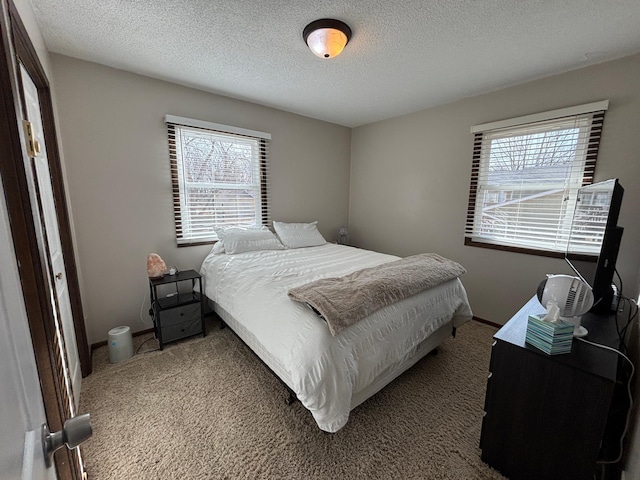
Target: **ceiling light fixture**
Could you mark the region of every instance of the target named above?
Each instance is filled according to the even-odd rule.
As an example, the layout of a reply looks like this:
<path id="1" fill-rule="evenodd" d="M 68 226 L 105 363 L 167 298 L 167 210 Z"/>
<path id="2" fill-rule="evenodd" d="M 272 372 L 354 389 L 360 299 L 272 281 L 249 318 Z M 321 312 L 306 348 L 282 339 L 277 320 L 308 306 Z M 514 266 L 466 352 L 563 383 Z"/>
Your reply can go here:
<path id="1" fill-rule="evenodd" d="M 316 56 L 323 58 L 332 58 L 340 54 L 350 39 L 352 34 L 350 27 L 341 21 L 333 19 L 321 19 L 310 23 L 303 29 L 303 37 L 307 45 Z"/>

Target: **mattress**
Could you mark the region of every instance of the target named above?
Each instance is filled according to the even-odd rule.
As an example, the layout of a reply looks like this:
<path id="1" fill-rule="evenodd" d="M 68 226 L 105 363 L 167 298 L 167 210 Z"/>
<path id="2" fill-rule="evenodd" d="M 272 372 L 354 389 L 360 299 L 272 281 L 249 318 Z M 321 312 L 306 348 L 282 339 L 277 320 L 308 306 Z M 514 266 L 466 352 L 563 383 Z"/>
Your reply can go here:
<path id="1" fill-rule="evenodd" d="M 343 276 L 354 271 L 399 259 L 395 256 L 334 244 L 327 244 L 322 246 L 282 250 L 256 251 L 232 255 L 208 255 L 201 266 L 205 293 L 214 303 L 214 308 L 236 333 L 293 391 L 302 404 L 310 411 L 321 430 L 334 433 L 347 424 L 350 409 L 396 377 L 399 366 L 410 365 L 426 352 L 423 347 L 425 340 L 438 331 L 438 341 L 444 338 L 443 334 L 469 320 L 472 315 L 465 290 L 460 280 L 455 279 L 397 303 L 380 309 L 334 337 L 325 322 L 306 305 L 291 300 L 287 294 L 289 289 L 322 278 Z"/>

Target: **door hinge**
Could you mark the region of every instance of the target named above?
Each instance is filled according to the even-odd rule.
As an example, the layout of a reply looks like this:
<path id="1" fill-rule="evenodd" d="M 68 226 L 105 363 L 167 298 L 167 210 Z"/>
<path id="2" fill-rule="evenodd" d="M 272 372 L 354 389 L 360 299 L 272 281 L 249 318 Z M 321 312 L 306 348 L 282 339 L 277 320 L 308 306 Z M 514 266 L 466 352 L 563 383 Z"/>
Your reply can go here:
<path id="1" fill-rule="evenodd" d="M 33 126 L 32 122 L 27 120 L 23 120 L 23 129 L 24 129 L 27 154 L 30 157 L 35 158 L 40 152 L 40 146 L 39 142 L 35 137 Z"/>

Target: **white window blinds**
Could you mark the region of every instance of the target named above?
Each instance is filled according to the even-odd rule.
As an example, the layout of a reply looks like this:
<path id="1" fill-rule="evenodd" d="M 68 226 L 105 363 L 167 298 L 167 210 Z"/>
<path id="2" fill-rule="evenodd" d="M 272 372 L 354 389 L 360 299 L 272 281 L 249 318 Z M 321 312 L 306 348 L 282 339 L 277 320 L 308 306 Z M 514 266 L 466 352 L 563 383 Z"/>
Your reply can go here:
<path id="1" fill-rule="evenodd" d="M 176 238 L 179 246 L 210 243 L 218 239 L 213 228 L 228 225 L 252 225 L 267 224 L 269 220 L 268 181 L 268 148 L 269 134 L 191 119 L 167 115 L 165 119 L 168 128 L 169 152 L 171 170 Z"/>
<path id="2" fill-rule="evenodd" d="M 541 254 L 552 252 L 560 253 L 566 250 L 578 188 L 593 182 L 593 178 L 604 117 L 608 102 L 597 103 L 473 127 L 471 132 L 475 134 L 469 202 L 465 233 L 465 244 L 524 251 Z"/>

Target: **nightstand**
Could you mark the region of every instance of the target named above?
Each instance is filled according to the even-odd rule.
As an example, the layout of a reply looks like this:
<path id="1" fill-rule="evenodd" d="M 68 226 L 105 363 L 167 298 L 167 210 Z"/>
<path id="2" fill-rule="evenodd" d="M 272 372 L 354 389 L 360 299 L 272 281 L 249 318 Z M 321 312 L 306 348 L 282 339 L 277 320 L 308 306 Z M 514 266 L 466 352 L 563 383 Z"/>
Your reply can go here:
<path id="1" fill-rule="evenodd" d="M 201 276 L 194 270 L 180 271 L 174 275 L 165 275 L 158 279 L 149 278 L 151 306 L 155 332 L 161 351 L 167 342 L 168 343 L 199 334 L 206 335 L 204 321 L 204 305 L 202 291 Z M 198 291 L 194 291 L 197 283 Z"/>

